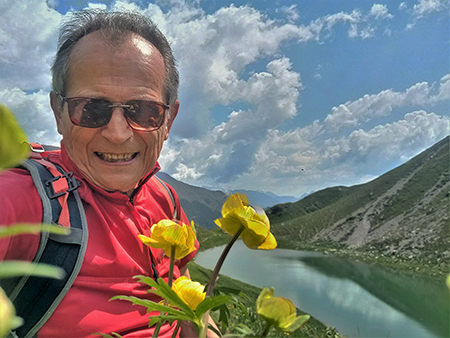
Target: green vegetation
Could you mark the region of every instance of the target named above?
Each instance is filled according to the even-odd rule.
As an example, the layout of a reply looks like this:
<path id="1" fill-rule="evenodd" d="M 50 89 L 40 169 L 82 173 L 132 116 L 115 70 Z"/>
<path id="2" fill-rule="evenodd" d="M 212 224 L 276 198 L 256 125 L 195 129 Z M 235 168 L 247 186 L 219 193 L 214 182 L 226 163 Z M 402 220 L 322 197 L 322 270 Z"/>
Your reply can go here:
<path id="1" fill-rule="evenodd" d="M 321 338 L 343 338 L 334 328 L 327 327 L 315 318 L 311 317 L 309 321 L 298 330 L 288 335 L 274 330 L 270 331 L 270 337 Z M 257 317 L 255 306 L 256 301 L 261 289 L 220 274 L 220 277 L 216 285 L 219 289 L 224 287 L 239 290 L 248 298 L 242 298 L 242 302 L 251 319 Z M 249 327 L 256 332 L 262 332 L 263 326 L 262 322 L 254 322 L 244 316 L 239 308 L 229 306 L 231 320 L 231 324 L 229 328 L 230 334 L 236 334 L 237 338 L 239 324 L 243 324 Z M 198 265 L 193 262 L 189 262 L 189 269 L 192 280 L 198 281 L 206 286 L 211 275 L 212 271 L 204 268 Z M 298 315 L 304 314 L 302 311 L 298 310 Z M 214 312 L 212 315 L 216 315 Z"/>
<path id="2" fill-rule="evenodd" d="M 227 244 L 231 238 L 229 234 L 227 234 L 218 227 L 212 230 L 207 230 L 201 227 L 196 227 L 197 238 L 201 245 L 199 250 L 202 251 L 215 247 Z"/>

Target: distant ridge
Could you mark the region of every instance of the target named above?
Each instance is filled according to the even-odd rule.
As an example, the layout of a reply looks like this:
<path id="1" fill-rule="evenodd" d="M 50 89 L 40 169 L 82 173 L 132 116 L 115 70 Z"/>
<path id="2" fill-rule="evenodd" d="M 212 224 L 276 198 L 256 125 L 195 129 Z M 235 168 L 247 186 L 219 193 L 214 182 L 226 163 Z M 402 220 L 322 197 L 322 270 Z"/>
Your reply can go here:
<path id="1" fill-rule="evenodd" d="M 182 207 L 189 219 L 194 221 L 198 225 L 209 230 L 218 227 L 214 224 L 214 220 L 221 217 L 221 208 L 226 199 L 229 194 L 237 192 L 245 193 L 248 197 L 252 205 L 259 206 L 263 208 L 269 207 L 277 204 L 298 200 L 294 197 L 288 196 L 278 196 L 272 193 L 268 193 L 246 190 L 238 190 L 228 193 L 218 190 L 214 191 L 204 188 L 198 187 L 184 183 L 175 179 L 166 173 L 160 171 L 157 176 L 173 187 L 179 196 Z"/>

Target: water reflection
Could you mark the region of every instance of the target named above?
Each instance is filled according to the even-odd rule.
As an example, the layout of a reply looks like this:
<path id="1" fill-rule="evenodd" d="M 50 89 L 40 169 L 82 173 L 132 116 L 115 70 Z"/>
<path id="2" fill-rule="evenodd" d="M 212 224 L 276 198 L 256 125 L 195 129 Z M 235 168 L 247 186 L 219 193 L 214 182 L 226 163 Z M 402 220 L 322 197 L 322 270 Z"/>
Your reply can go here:
<path id="1" fill-rule="evenodd" d="M 409 273 L 399 273 L 390 269 L 386 269 L 336 257 L 324 256 L 326 257 L 305 257 L 299 258 L 302 262 L 322 273 L 341 279 L 347 279 L 356 283 L 378 299 L 417 322 L 422 324 L 430 331 L 437 336 L 445 337 L 449 337 L 449 299 L 448 290 L 443 282 L 434 279 L 426 278 Z"/>
<path id="2" fill-rule="evenodd" d="M 443 283 L 389 270 L 331 256 L 325 256 L 320 254 L 279 249 L 272 251 L 252 251 L 239 242 L 233 248 L 222 269 L 222 273 L 251 284 L 261 287 L 266 286 L 275 287 L 276 294 L 291 299 L 297 306 L 330 326 L 334 326 L 342 333 L 350 337 L 448 337 L 449 299 L 448 290 Z M 212 269 L 223 248 L 215 248 L 198 254 L 196 262 L 201 265 Z"/>

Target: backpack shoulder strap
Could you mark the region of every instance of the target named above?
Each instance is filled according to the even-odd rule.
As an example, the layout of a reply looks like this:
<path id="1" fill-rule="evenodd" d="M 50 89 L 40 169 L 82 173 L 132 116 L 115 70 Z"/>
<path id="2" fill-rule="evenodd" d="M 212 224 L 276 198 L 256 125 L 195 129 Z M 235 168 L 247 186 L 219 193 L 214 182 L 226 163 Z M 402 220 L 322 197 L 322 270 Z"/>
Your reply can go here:
<path id="1" fill-rule="evenodd" d="M 10 294 L 10 298 L 13 302 L 18 316 L 24 318 L 24 324 L 13 332 L 13 337 L 27 338 L 34 337 L 51 315 L 70 288 L 80 270 L 87 245 L 88 234 L 87 223 L 83 206 L 78 191 L 69 184 L 69 188 L 63 193 L 68 194 L 66 206 L 62 206 L 58 200 L 62 193 L 56 194 L 51 184 L 56 180 L 65 179 L 75 179 L 59 167 L 55 167 L 62 174 L 56 178 L 47 168 L 44 160 L 37 161 L 29 159 L 22 163 L 22 166 L 30 172 L 37 190 L 41 198 L 43 207 L 43 222 L 57 224 L 63 208 L 67 208 L 70 219 L 71 231 L 69 235 L 59 235 L 42 232 L 39 246 L 33 262 L 53 265 L 62 268 L 65 272 L 65 276 L 62 280 L 29 276 L 24 276 L 14 283 L 14 287 Z"/>
<path id="2" fill-rule="evenodd" d="M 177 204 L 174 196 L 172 192 L 165 182 L 155 175 L 154 177 L 160 182 L 168 194 L 172 202 L 173 208 L 173 219 L 180 220 L 181 216 L 178 211 Z"/>

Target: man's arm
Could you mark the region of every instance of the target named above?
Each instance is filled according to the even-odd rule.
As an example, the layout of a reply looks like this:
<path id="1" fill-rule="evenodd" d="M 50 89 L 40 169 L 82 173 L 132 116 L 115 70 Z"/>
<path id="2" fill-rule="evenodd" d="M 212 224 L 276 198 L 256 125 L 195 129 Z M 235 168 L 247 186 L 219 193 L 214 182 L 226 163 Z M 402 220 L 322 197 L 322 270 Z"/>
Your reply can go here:
<path id="1" fill-rule="evenodd" d="M 180 338 L 194 338 L 198 337 L 198 334 L 194 328 L 192 323 L 190 322 L 185 322 L 183 321 L 181 325 L 181 329 Z M 189 278 L 190 278 L 189 270 L 188 270 L 187 266 L 184 266 L 184 267 L 180 269 L 180 273 L 185 276 Z M 211 330 L 207 330 L 207 338 L 221 338 Z M 215 323 L 209 315 L 208 322 L 208 324 L 212 325 L 218 332 L 220 332 L 217 327 Z"/>

